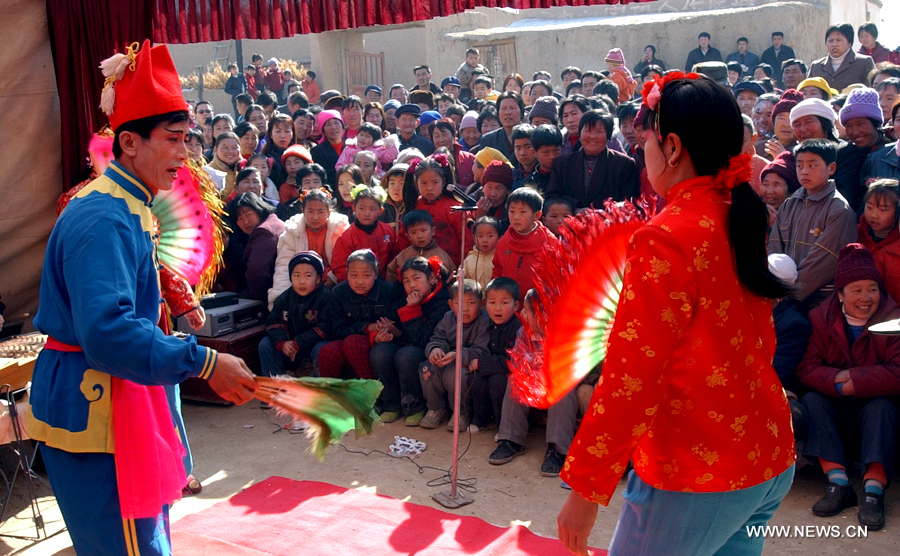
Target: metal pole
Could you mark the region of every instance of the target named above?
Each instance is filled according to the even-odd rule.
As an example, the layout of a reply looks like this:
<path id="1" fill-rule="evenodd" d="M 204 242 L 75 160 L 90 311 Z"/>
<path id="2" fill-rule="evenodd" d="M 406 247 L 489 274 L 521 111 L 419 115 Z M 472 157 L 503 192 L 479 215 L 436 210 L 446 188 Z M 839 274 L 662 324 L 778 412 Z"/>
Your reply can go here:
<path id="1" fill-rule="evenodd" d="M 451 469 L 451 487 L 449 492 L 443 492 L 433 495 L 433 499 L 447 508 L 457 508 L 473 502 L 472 498 L 458 491 L 458 481 L 459 419 L 461 396 L 461 358 L 463 327 L 462 315 L 464 304 L 464 294 L 463 290 L 465 275 L 464 269 L 465 261 L 465 239 L 468 209 L 467 207 L 455 207 L 451 210 L 462 212 L 463 216 L 460 233 L 461 251 L 461 260 L 457 275 L 457 286 L 458 304 L 456 340 L 455 379 L 455 388 L 453 422 L 453 459 Z"/>

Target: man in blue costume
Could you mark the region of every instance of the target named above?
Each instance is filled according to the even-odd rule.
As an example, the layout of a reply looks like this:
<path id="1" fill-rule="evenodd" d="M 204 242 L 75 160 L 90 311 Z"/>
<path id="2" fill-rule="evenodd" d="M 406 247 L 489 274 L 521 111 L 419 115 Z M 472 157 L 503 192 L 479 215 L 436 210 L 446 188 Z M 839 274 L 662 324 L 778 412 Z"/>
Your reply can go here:
<path id="1" fill-rule="evenodd" d="M 41 286 L 41 302 L 33 325 L 50 337 L 35 366 L 27 425 L 29 434 L 40 443 L 48 474 L 78 555 L 171 555 L 167 506 L 177 498 L 185 479 L 181 447 L 163 389 L 191 377 L 204 378 L 221 397 L 239 404 L 249 400 L 257 385 L 243 360 L 198 345 L 192 336 L 186 341 L 165 335 L 157 326 L 161 305 L 151 208 L 155 193 L 170 189 L 188 154 L 184 144 L 189 120 L 177 73 L 166 46 L 153 47 L 146 40 L 140 48 L 137 43 L 100 65 L 107 77 L 101 104 L 115 133 L 113 153 L 115 160 L 104 173 L 76 195 L 56 223 L 46 250 Z"/>

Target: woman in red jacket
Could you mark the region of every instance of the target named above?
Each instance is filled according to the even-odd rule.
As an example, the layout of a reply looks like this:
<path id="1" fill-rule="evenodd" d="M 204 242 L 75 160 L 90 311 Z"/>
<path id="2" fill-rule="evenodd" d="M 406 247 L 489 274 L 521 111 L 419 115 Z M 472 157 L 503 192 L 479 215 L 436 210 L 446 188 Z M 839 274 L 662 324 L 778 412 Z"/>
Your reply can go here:
<path id="1" fill-rule="evenodd" d="M 806 353 L 796 373 L 804 385 L 813 389 L 800 400 L 809 412 L 810 427 L 803 454 L 812 460 L 817 458 L 829 480 L 825 495 L 811 507 L 814 514 L 821 517 L 830 517 L 858 504 L 856 492 L 849 483 L 846 468 L 847 460 L 841 434 L 848 431 L 861 442 L 861 462 L 864 467 L 864 499 L 858 510 L 858 521 L 873 531 L 884 527 L 884 490 L 893 470 L 900 413 L 896 400 L 900 392 L 900 336 L 875 336 L 868 331 L 868 326 L 900 317 L 900 307 L 884 293 L 882 279 L 871 253 L 862 244 L 851 244 L 841 249 L 834 283 L 835 294 L 810 313 L 812 333 Z"/>
<path id="2" fill-rule="evenodd" d="M 655 112 L 650 128 L 644 131 L 647 172 L 655 191 L 668 201 L 663 210 L 633 235 L 628 251 L 623 287 L 603 369 L 588 411 L 570 448 L 560 477 L 574 489 L 558 516 L 559 536 L 569 550 L 587 556 L 587 539 L 601 504 L 607 506 L 630 459 L 634 463 L 609 555 L 648 555 L 673 554 L 745 556 L 762 553 L 764 538 L 748 536 L 746 526 L 765 525 L 791 486 L 795 458 L 789 405 L 771 362 L 776 347 L 770 299 L 784 296 L 787 288 L 768 271 L 765 252 L 766 208 L 749 184 L 749 155 L 741 155 L 743 124 L 734 96 L 708 78 L 675 72 L 644 87 L 645 103 Z"/>

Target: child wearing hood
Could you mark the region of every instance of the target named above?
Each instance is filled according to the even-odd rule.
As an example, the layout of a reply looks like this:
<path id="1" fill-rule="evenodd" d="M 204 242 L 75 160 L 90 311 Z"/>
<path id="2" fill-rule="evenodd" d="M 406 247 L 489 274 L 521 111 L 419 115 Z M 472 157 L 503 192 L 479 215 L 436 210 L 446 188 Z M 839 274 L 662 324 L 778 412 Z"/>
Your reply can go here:
<path id="1" fill-rule="evenodd" d="M 619 92 L 618 101 L 620 103 L 628 101 L 633 97 L 636 86 L 636 82 L 625 65 L 624 55 L 621 49 L 617 48 L 613 48 L 607 54 L 605 60 L 609 73 L 609 79 L 613 81 L 618 87 Z"/>

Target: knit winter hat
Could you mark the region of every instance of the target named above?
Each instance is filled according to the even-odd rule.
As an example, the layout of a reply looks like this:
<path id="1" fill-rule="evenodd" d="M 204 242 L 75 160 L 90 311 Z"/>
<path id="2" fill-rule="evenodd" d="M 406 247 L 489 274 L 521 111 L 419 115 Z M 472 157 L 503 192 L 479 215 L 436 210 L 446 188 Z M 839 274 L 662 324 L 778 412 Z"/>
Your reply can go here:
<path id="1" fill-rule="evenodd" d="M 774 122 L 776 115 L 780 113 L 789 112 L 798 104 L 804 100 L 804 96 L 795 89 L 787 89 L 782 95 L 780 100 L 776 103 L 772 113 L 772 121 Z"/>
<path id="2" fill-rule="evenodd" d="M 307 148 L 302 145 L 292 145 L 284 150 L 284 154 L 281 155 L 281 164 L 284 165 L 284 161 L 293 156 L 296 156 L 303 160 L 308 164 L 313 164 L 313 159 Z"/>
<path id="3" fill-rule="evenodd" d="M 829 100 L 838 93 L 835 89 L 832 89 L 826 80 L 821 77 L 814 77 L 812 78 L 808 78 L 800 82 L 796 89 L 800 90 L 809 86 L 818 88 L 824 92 L 828 100 Z"/>
<path id="4" fill-rule="evenodd" d="M 441 119 L 441 115 L 438 111 L 430 110 L 428 111 L 422 112 L 419 118 L 419 125 L 424 126 L 435 122 Z"/>
<path id="5" fill-rule="evenodd" d="M 834 283 L 835 292 L 841 292 L 845 286 L 853 282 L 861 280 L 874 280 L 883 291 L 883 284 L 882 277 L 875 263 L 873 255 L 866 247 L 859 243 L 851 243 L 842 248 L 839 253 Z"/>
<path id="6" fill-rule="evenodd" d="M 545 96 L 537 99 L 534 103 L 529 114 L 529 123 L 536 117 L 541 117 L 546 118 L 552 121 L 555 126 L 558 122 L 558 110 L 559 102 L 554 96 Z"/>
<path id="7" fill-rule="evenodd" d="M 789 285 L 795 284 L 798 277 L 798 272 L 797 265 L 790 256 L 784 254 L 774 253 L 768 256 L 768 266 L 771 273 L 777 278 Z"/>
<path id="8" fill-rule="evenodd" d="M 803 101 L 796 105 L 790 112 L 790 120 L 791 126 L 797 119 L 811 115 L 821 117 L 831 122 L 835 122 L 837 116 L 829 103 L 820 99 L 811 98 Z"/>
<path id="9" fill-rule="evenodd" d="M 343 120 L 341 114 L 336 110 L 323 110 L 318 114 L 317 119 L 317 126 L 319 130 L 323 129 L 325 123 L 331 119 L 338 119 L 343 125 Z"/>
<path id="10" fill-rule="evenodd" d="M 508 189 L 512 189 L 513 185 L 513 176 L 512 169 L 508 164 L 498 160 L 493 160 L 486 166 L 481 179 L 481 184 L 486 184 L 490 182 L 500 183 Z"/>
<path id="11" fill-rule="evenodd" d="M 850 94 L 840 112 L 840 120 L 842 125 L 846 125 L 849 120 L 857 118 L 868 118 L 875 121 L 875 128 L 881 128 L 883 116 L 879 103 L 879 99 L 877 91 L 870 88 L 864 87 L 853 90 Z"/>
<path id="12" fill-rule="evenodd" d="M 611 62 L 620 64 L 625 66 L 625 60 L 624 55 L 621 49 L 617 48 L 612 48 L 608 53 L 605 58 L 605 62 Z"/>
<path id="13" fill-rule="evenodd" d="M 299 264 L 308 264 L 314 267 L 320 278 L 321 278 L 324 273 L 324 263 L 322 258 L 315 251 L 303 251 L 296 254 L 290 259 L 289 266 L 289 277 L 292 273 L 294 268 Z"/>
<path id="14" fill-rule="evenodd" d="M 768 173 L 773 172 L 782 178 L 787 183 L 789 196 L 799 189 L 801 185 L 798 180 L 795 165 L 788 162 L 793 156 L 790 151 L 784 151 L 777 156 L 764 167 L 760 175 L 760 181 L 762 181 Z"/>
<path id="15" fill-rule="evenodd" d="M 507 157 L 500 151 L 491 147 L 483 147 L 475 156 L 476 161 L 483 167 L 485 168 L 493 161 L 501 161 L 507 164 L 509 164 Z"/>
<path id="16" fill-rule="evenodd" d="M 468 111 L 463 117 L 459 129 L 461 131 L 467 128 L 477 128 L 477 123 L 478 113 L 474 111 Z"/>

